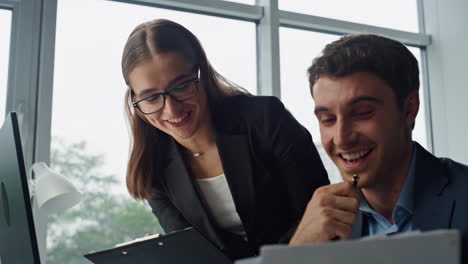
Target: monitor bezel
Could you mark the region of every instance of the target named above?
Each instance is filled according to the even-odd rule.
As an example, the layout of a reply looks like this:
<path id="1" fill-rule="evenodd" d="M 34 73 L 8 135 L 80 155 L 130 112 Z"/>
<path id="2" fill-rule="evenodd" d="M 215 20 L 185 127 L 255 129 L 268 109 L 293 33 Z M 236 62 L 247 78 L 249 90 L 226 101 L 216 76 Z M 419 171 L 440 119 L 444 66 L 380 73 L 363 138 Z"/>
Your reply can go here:
<path id="1" fill-rule="evenodd" d="M 17 231 L 15 235 L 24 237 L 5 238 L 0 244 L 0 251 L 1 263 L 22 263 L 21 261 L 26 261 L 40 264 L 40 257 L 35 227 L 32 206 L 22 148 L 17 112 L 11 112 L 6 115 L 4 123 L 0 130 L 0 140 L 0 147 L 5 147 L 1 156 L 1 158 L 7 158 L 0 165 L 11 166 L 16 166 L 17 168 L 15 175 L 0 174 L 0 184 L 5 188 L 0 188 L 0 219 L 0 232 L 9 236 L 13 236 L 13 231 Z M 26 217 L 27 226 L 22 228 L 27 228 L 26 232 L 21 232 L 21 226 L 16 226 L 15 220 L 24 223 L 24 219 L 14 219 L 16 212 L 20 218 Z M 12 240 L 20 245 L 5 245 L 4 243 L 12 243 Z M 8 252 L 13 246 L 18 247 L 15 252 Z M 7 164 L 4 162 L 16 160 L 16 164 Z M 12 208 L 11 204 L 20 205 L 21 208 Z M 19 189 L 21 194 L 10 192 Z M 9 222 L 7 221 L 8 217 L 12 217 Z M 6 203 L 8 204 L 7 209 L 4 208 Z M 16 253 L 22 250 L 22 254 Z M 4 170 L 8 172 L 8 167 Z M 7 201 L 5 201 L 4 197 L 7 197 Z M 11 210 L 17 210 L 15 213 Z M 11 228 L 16 230 L 7 230 Z M 7 184 L 12 186 L 4 186 Z"/>

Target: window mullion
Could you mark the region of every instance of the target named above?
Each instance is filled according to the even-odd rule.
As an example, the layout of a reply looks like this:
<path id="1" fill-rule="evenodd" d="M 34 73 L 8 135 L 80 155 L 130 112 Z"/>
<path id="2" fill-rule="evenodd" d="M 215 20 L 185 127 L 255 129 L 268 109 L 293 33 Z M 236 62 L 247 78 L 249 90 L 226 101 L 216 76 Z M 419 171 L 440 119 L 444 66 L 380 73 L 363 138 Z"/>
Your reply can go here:
<path id="1" fill-rule="evenodd" d="M 264 8 L 264 15 L 257 25 L 256 33 L 257 37 L 257 90 L 259 95 L 273 95 L 281 99 L 280 78 L 279 39 L 279 19 L 278 0 L 257 0 L 256 4 Z"/>

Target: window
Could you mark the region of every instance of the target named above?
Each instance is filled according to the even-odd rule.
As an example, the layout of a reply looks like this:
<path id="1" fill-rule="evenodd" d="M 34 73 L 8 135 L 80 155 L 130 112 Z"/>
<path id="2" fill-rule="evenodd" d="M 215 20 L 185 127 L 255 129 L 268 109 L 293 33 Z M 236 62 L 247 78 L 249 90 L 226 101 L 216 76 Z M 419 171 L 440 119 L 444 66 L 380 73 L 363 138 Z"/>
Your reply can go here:
<path id="1" fill-rule="evenodd" d="M 342 1 L 344 0 L 316 0 L 312 1 L 296 0 L 278 0 L 280 10 L 302 13 L 324 17 L 377 26 L 413 32 L 419 32 L 417 10 L 417 0 L 388 0 L 384 1 L 366 0 Z"/>
<path id="2" fill-rule="evenodd" d="M 334 163 L 330 160 L 322 146 L 320 138 L 319 126 L 314 114 L 314 102 L 310 93 L 307 74 L 307 68 L 312 64 L 312 59 L 319 55 L 325 45 L 339 38 L 339 36 L 286 28 L 280 28 L 280 49 L 281 91 L 281 98 L 285 105 L 300 123 L 308 129 L 312 136 L 329 176 L 330 182 L 335 183 L 341 181 L 341 177 Z"/>
<path id="3" fill-rule="evenodd" d="M 7 10 L 0 9 L 0 25 L 2 25 L 0 28 L 0 124 L 3 124 L 4 118 L 5 117 L 7 90 L 7 82 L 9 59 L 9 51 L 11 23 L 11 11 Z"/>
<path id="4" fill-rule="evenodd" d="M 422 74 L 421 56 L 421 52 L 419 48 L 409 47 L 409 49 L 417 59 L 419 63 L 420 77 L 419 76 L 420 82 L 419 94 L 420 96 L 420 105 L 418 114 L 416 120 L 415 126 L 412 133 L 413 140 L 417 142 L 427 149 L 428 144 L 427 139 L 426 124 L 425 101 L 424 95 L 425 97 Z"/>
<path id="5" fill-rule="evenodd" d="M 58 1 L 52 122 L 51 165 L 76 182 L 86 195 L 81 203 L 77 207 L 51 219 L 48 237 L 49 256 L 48 263 L 86 263 L 81 254 L 113 247 L 117 243 L 143 236 L 146 233 L 157 233 L 162 231 L 149 206 L 130 199 L 125 187 L 125 172 L 129 149 L 128 132 L 124 116 L 124 94 L 127 88 L 123 80 L 120 67 L 120 61 L 126 39 L 136 25 L 157 18 L 167 18 L 182 24 L 194 33 L 201 41 L 213 66 L 224 76 L 255 94 L 256 84 L 255 24 L 246 22 L 108 1 L 81 0 L 83 1 Z"/>
<path id="6" fill-rule="evenodd" d="M 321 144 L 319 126 L 314 114 L 314 102 L 311 96 L 308 82 L 307 69 L 312 63 L 313 58 L 319 55 L 325 45 L 339 38 L 341 36 L 299 30 L 286 28 L 280 28 L 281 92 L 282 101 L 300 123 L 304 125 L 310 132 L 312 136 L 326 168 L 331 182 L 337 182 L 341 181 L 341 177 L 336 167 L 326 154 Z M 423 88 L 421 81 L 420 94 L 420 99 L 421 103 L 415 126 L 413 133 L 413 139 L 425 147 L 427 146 Z M 420 50 L 417 48 L 409 48 L 420 62 Z"/>

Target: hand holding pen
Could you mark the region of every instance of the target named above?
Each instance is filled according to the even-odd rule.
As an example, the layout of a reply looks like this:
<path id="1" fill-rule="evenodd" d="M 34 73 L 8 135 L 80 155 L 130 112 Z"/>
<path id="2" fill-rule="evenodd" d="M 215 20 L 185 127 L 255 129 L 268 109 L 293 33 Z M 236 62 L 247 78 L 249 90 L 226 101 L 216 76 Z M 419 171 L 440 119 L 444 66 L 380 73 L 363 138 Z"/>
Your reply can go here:
<path id="1" fill-rule="evenodd" d="M 361 197 L 360 191 L 358 187 L 359 176 L 354 174 L 352 180 L 325 186 L 317 189 L 314 193 L 306 208 L 305 212 L 297 229 L 289 244 L 292 245 L 298 245 L 324 242 L 332 240 L 346 240 L 351 234 L 353 225 L 356 220 Z"/>

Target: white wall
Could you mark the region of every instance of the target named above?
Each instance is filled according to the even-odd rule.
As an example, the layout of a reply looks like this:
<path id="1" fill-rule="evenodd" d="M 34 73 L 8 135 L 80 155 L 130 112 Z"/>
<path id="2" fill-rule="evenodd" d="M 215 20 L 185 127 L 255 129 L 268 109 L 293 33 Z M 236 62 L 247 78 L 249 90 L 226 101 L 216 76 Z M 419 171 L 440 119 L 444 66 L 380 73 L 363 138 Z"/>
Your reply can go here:
<path id="1" fill-rule="evenodd" d="M 434 153 L 438 156 L 447 156 L 457 161 L 468 164 L 468 85 L 466 79 L 468 72 L 468 0 L 423 0 L 426 33 L 432 35 L 432 43 L 427 50 L 430 91 L 431 95 L 430 102 L 432 106 L 432 120 Z"/>

